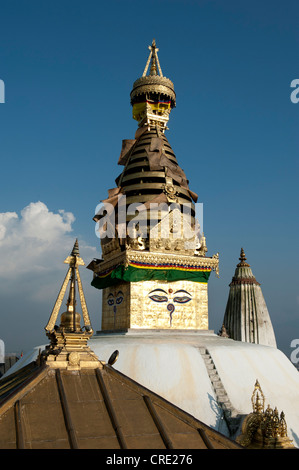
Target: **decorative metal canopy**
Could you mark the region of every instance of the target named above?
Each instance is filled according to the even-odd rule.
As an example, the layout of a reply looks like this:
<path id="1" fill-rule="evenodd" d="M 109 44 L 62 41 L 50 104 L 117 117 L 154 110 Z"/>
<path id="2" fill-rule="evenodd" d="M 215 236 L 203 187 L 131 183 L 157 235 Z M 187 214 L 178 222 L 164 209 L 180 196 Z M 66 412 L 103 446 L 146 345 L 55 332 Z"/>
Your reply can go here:
<path id="1" fill-rule="evenodd" d="M 152 127 L 158 126 L 164 133 L 171 109 L 176 106 L 176 96 L 172 81 L 163 75 L 158 56 L 159 49 L 156 46 L 155 38 L 149 47 L 150 53 L 142 76 L 135 81 L 131 93 L 131 104 L 133 108 L 133 118 L 138 121 L 139 127 L 146 125 Z"/>

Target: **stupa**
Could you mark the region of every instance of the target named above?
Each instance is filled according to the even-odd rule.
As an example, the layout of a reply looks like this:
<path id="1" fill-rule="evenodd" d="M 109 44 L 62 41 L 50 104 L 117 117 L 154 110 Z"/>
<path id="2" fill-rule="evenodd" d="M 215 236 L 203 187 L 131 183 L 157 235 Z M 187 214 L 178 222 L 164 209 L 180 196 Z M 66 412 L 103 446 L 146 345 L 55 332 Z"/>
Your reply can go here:
<path id="1" fill-rule="evenodd" d="M 119 353 L 114 369 L 216 431 L 234 440 L 239 439 L 249 447 L 269 445 L 273 447 L 299 446 L 299 375 L 293 363 L 275 346 L 241 337 L 234 339 L 230 324 L 225 324 L 230 331 L 220 335 L 209 329 L 208 294 L 208 282 L 211 271 L 219 274 L 219 254 L 208 256 L 206 239 L 196 220 L 197 195 L 189 187 L 188 181 L 165 135 L 171 110 L 177 105 L 173 83 L 162 74 L 156 45 L 153 40 L 144 72 L 134 83 L 131 95 L 133 118 L 139 123 L 134 139 L 124 140 L 118 162 L 124 169 L 94 217 L 101 240 L 102 256 L 90 262 L 88 266 L 93 272 L 92 285 L 102 291 L 102 318 L 101 329 L 89 339 L 89 346 L 95 355 L 108 363 L 113 350 Z M 268 402 L 282 413 L 281 429 L 275 424 L 271 438 L 260 426 L 264 416 L 263 412 L 256 416 L 250 398 L 257 379 Z M 11 376 L 36 359 L 45 346 L 38 346 L 26 354 L 8 371 Z M 69 341 L 64 344 L 61 325 L 56 333 L 53 321 L 48 329 L 51 338 L 50 351 L 59 342 L 62 348 L 60 358 L 64 360 Z M 240 287 L 250 293 L 251 288 L 258 285 L 249 271 L 250 267 L 242 265 L 239 269 L 250 278 L 250 282 L 241 277 L 236 283 L 235 292 Z M 61 361 L 47 357 L 53 371 Z M 248 435 L 252 421 L 256 424 L 253 437 Z M 78 337 L 83 333 L 74 326 L 73 337 Z M 81 341 L 82 346 L 89 335 L 88 327 Z M 92 360 L 89 374 L 94 372 Z M 236 314 L 241 317 L 240 307 Z M 279 440 L 278 432 L 284 433 Z M 85 349 L 83 355 L 88 362 Z M 66 364 L 66 368 L 77 364 Z"/>
<path id="2" fill-rule="evenodd" d="M 154 40 L 150 48 L 150 53 L 142 77 L 135 81 L 130 95 L 134 118 L 138 123 L 135 139 L 124 140 L 118 163 L 125 168 L 116 180 L 117 186 L 109 191 L 109 195 L 94 218 L 98 225 L 103 258 L 92 262 L 88 267 L 94 271 L 93 287 L 103 289 L 102 302 L 102 330 L 155 329 L 171 329 L 208 330 L 208 280 L 212 269 L 218 274 L 218 253 L 211 257 L 206 256 L 206 240 L 196 217 L 195 204 L 198 197 L 189 187 L 188 181 L 165 135 L 171 109 L 175 107 L 176 99 L 173 83 L 163 75 L 158 57 L 158 49 Z"/>

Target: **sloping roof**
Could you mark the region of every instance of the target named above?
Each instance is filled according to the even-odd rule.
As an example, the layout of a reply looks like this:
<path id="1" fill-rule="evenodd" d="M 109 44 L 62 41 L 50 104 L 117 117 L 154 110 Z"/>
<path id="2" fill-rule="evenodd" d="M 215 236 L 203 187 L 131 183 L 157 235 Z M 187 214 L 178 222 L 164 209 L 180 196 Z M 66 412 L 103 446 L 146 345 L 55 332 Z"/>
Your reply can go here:
<path id="1" fill-rule="evenodd" d="M 40 366 L 33 362 L 17 372 L 0 381 L 0 448 L 7 449 L 23 448 L 32 449 L 67 449 L 71 448 L 92 449 L 227 449 L 241 448 L 238 444 L 224 436 L 111 367 L 103 363 L 102 368 L 76 370 L 54 369 L 44 364 Z"/>

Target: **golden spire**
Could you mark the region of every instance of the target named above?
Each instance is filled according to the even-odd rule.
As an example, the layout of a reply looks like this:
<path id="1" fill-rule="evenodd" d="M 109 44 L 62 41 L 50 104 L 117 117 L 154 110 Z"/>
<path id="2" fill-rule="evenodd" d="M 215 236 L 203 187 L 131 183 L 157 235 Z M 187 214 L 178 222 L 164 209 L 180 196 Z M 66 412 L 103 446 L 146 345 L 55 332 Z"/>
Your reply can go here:
<path id="1" fill-rule="evenodd" d="M 72 252 L 64 261 L 69 267 L 51 314 L 47 325 L 45 329 L 50 340 L 50 344 L 41 355 L 46 359 L 46 364 L 53 368 L 64 368 L 70 370 L 78 370 L 82 367 L 89 368 L 95 368 L 100 367 L 100 362 L 96 356 L 87 345 L 87 343 L 93 333 L 87 308 L 79 271 L 79 266 L 84 264 L 79 252 L 78 240 L 76 240 Z M 55 325 L 67 287 L 69 282 L 70 284 L 66 312 L 62 313 L 59 327 Z M 76 310 L 77 301 L 76 300 L 76 284 L 78 284 L 78 289 L 84 324 L 82 329 L 80 323 L 81 315 Z"/>
<path id="2" fill-rule="evenodd" d="M 251 399 L 253 412 L 246 416 L 243 421 L 242 428 L 242 432 L 236 439 L 236 441 L 245 447 L 252 448 L 271 448 L 279 449 L 294 448 L 293 442 L 287 437 L 287 427 L 284 412 L 279 413 L 276 406 L 273 411 L 269 404 L 265 411 L 264 408 L 265 398 L 259 383 L 257 379 Z"/>
<path id="3" fill-rule="evenodd" d="M 158 53 L 159 49 L 156 46 L 155 38 L 154 40 L 153 38 L 152 45 L 148 47 L 150 51 L 150 52 L 142 77 L 145 77 L 147 73 L 149 66 L 151 60 L 151 65 L 149 75 L 151 76 L 158 75 L 157 72 L 157 66 L 160 76 L 163 77 L 162 71 L 160 65 L 158 57 Z"/>
<path id="4" fill-rule="evenodd" d="M 257 379 L 256 381 L 253 393 L 251 399 L 252 404 L 253 412 L 260 414 L 264 412 L 264 409 L 265 397 L 262 391 L 259 383 Z"/>
<path id="5" fill-rule="evenodd" d="M 131 104 L 133 108 L 133 118 L 138 121 L 139 127 L 158 128 L 164 133 L 171 109 L 176 106 L 176 96 L 172 81 L 163 75 L 158 56 L 158 49 L 154 38 L 153 40 L 151 46 L 149 46 L 150 53 L 144 70 L 142 76 L 135 81 L 130 95 L 131 99 Z"/>
<path id="6" fill-rule="evenodd" d="M 69 268 L 66 275 L 51 314 L 49 321 L 45 329 L 49 334 L 52 333 L 57 326 L 55 325 L 68 284 L 70 282 L 69 296 L 67 302 L 67 311 L 62 314 L 59 329 L 66 329 L 71 332 L 81 331 L 80 322 L 81 315 L 76 312 L 76 282 L 77 282 L 83 317 L 85 330 L 91 334 L 92 330 L 89 316 L 87 308 L 81 280 L 78 267 L 85 264 L 79 254 L 79 249 L 78 240 L 76 239 L 73 249 L 71 253 L 64 262 L 69 265 Z"/>
<path id="7" fill-rule="evenodd" d="M 239 261 L 240 259 L 240 263 L 236 266 L 239 267 L 244 267 L 242 266 L 250 267 L 250 266 L 246 261 L 247 257 L 246 259 L 245 253 L 243 248 L 241 248 L 240 256 Z"/>

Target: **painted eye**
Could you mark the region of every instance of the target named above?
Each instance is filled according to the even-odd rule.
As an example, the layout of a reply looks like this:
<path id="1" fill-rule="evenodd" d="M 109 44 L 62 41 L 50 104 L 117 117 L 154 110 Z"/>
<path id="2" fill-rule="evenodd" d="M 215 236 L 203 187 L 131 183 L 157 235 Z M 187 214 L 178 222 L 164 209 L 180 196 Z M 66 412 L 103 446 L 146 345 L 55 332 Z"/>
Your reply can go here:
<path id="1" fill-rule="evenodd" d="M 148 297 L 152 300 L 156 302 L 167 302 L 168 300 L 169 299 L 165 296 L 155 295 L 151 295 L 153 296 Z"/>
<path id="2" fill-rule="evenodd" d="M 123 300 L 123 296 L 118 296 L 116 299 L 116 304 L 120 304 Z"/>
<path id="3" fill-rule="evenodd" d="M 182 303 L 186 303 L 190 301 L 191 299 L 192 298 L 185 296 L 181 296 L 183 297 L 176 297 L 173 299 L 174 301 L 175 302 L 184 304 Z"/>
<path id="4" fill-rule="evenodd" d="M 112 298 L 113 299 L 108 299 L 107 302 L 109 306 L 110 306 L 114 305 L 114 299 Z"/>

